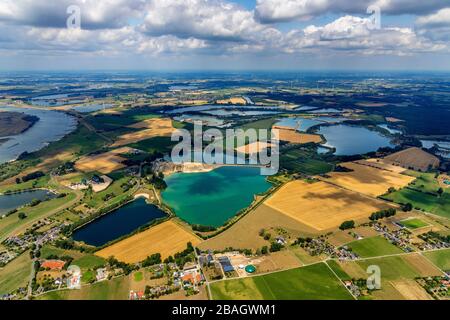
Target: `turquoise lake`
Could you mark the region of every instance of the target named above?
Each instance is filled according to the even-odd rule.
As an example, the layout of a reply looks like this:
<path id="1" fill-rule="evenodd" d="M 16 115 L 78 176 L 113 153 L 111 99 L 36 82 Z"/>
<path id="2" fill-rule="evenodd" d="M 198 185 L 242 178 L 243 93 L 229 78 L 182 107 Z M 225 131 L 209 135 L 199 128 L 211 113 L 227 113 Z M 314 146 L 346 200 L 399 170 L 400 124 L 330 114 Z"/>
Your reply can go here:
<path id="1" fill-rule="evenodd" d="M 170 176 L 166 179 L 168 187 L 162 194 L 164 202 L 171 207 L 180 218 L 191 224 L 197 224 L 218 227 L 224 224 L 241 210 L 249 206 L 253 201 L 255 195 L 263 193 L 271 187 L 270 183 L 266 181 L 266 177 L 260 174 L 260 168 L 242 167 L 222 167 L 210 172 L 202 173 L 177 173 Z"/>

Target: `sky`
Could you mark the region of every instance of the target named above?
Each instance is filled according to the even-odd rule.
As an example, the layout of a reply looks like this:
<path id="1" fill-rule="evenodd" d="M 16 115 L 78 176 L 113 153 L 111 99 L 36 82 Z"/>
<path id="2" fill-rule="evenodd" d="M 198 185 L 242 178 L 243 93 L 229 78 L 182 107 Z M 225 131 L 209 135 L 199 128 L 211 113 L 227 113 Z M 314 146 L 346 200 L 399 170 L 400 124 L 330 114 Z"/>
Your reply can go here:
<path id="1" fill-rule="evenodd" d="M 0 70 L 197 70 L 425 70 L 450 71 L 450 0 L 79 0 L 0 0 Z"/>

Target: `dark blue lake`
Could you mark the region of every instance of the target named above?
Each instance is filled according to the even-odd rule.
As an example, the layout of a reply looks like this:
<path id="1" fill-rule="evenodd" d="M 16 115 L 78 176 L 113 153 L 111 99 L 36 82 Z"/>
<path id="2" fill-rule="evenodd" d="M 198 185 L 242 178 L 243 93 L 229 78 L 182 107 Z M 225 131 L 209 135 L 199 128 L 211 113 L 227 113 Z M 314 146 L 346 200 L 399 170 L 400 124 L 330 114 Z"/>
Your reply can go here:
<path id="1" fill-rule="evenodd" d="M 149 223 L 157 219 L 166 217 L 166 214 L 157 207 L 156 206 L 147 204 L 146 199 L 140 198 L 96 220 L 77 230 L 73 234 L 73 239 L 77 241 L 81 241 L 94 246 L 101 246 L 111 241 L 123 236 L 131 233 L 140 227 Z"/>

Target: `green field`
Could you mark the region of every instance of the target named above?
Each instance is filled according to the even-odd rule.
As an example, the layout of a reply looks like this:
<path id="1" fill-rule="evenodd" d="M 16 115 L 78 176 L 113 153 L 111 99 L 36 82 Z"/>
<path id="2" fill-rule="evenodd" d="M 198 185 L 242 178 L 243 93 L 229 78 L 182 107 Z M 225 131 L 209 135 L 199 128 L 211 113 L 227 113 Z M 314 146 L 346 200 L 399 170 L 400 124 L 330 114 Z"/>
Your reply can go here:
<path id="1" fill-rule="evenodd" d="M 322 160 L 317 157 L 319 157 L 313 149 L 305 148 L 299 149 L 293 149 L 286 152 L 282 152 L 280 159 L 280 166 L 284 169 L 291 171 L 298 172 L 310 175 L 315 175 L 327 173 L 333 170 L 333 165 Z"/>
<path id="2" fill-rule="evenodd" d="M 33 154 L 33 157 L 38 157 L 38 158 L 58 153 L 63 151 L 66 152 L 70 152 L 75 155 L 79 156 L 90 153 L 97 150 L 101 148 L 106 144 L 105 140 L 82 125 L 83 126 L 79 126 L 77 130 L 58 141 L 52 143 L 47 147 Z"/>
<path id="3" fill-rule="evenodd" d="M 101 267 L 105 265 L 105 261 L 103 258 L 90 254 L 85 254 L 83 256 L 72 261 L 72 265 L 75 265 L 79 267 L 83 270 L 91 269 L 95 269 L 99 267 Z"/>
<path id="4" fill-rule="evenodd" d="M 413 207 L 421 210 L 448 218 L 450 218 L 450 195 L 447 191 L 440 197 L 410 189 L 404 187 L 404 189 L 390 194 L 382 197 L 400 204 L 412 203 Z"/>
<path id="5" fill-rule="evenodd" d="M 31 271 L 31 260 L 29 256 L 29 252 L 27 251 L 12 261 L 3 268 L 0 268 L 0 295 L 6 294 L 11 292 L 21 287 L 26 287 L 28 283 L 30 277 Z"/>
<path id="6" fill-rule="evenodd" d="M 87 283 L 91 283 L 95 281 L 96 277 L 95 271 L 89 270 L 82 273 L 82 275 L 81 280 L 83 284 Z"/>
<path id="7" fill-rule="evenodd" d="M 379 256 L 402 253 L 403 251 L 394 245 L 388 242 L 384 237 L 380 236 L 375 236 L 377 237 L 368 238 L 352 242 L 347 245 L 354 252 L 362 258 L 374 257 Z"/>
<path id="8" fill-rule="evenodd" d="M 66 250 L 59 248 L 47 244 L 42 247 L 40 251 L 41 255 L 41 258 L 46 259 L 51 256 L 53 255 L 60 256 L 70 256 L 73 258 L 79 258 L 83 256 L 82 252 L 71 250 Z"/>
<path id="9" fill-rule="evenodd" d="M 437 276 L 437 270 L 433 267 L 431 263 L 427 263 L 426 259 L 415 253 L 415 258 L 411 260 L 406 255 L 398 256 L 394 256 L 378 258 L 369 258 L 364 260 L 354 261 L 327 261 L 330 266 L 342 280 L 357 279 L 367 279 L 369 275 L 367 271 L 370 266 L 376 266 L 380 268 L 381 285 L 381 289 L 373 291 L 370 296 L 363 297 L 362 299 L 390 300 L 405 299 L 403 295 L 395 288 L 395 283 L 406 281 L 413 281 L 418 277 Z M 415 261 L 414 264 L 410 261 Z"/>
<path id="10" fill-rule="evenodd" d="M 217 300 L 253 299 L 278 300 L 327 300 L 331 299 L 342 300 L 352 299 L 352 297 L 328 267 L 323 263 L 312 265 L 296 269 L 243 279 L 232 280 L 216 282 L 211 285 L 212 297 Z"/>
<path id="11" fill-rule="evenodd" d="M 434 173 L 422 173 L 409 170 L 406 173 L 417 178 L 409 187 L 385 196 L 386 199 L 402 204 L 410 203 L 417 209 L 421 210 L 448 218 L 450 218 L 450 189 L 445 189 L 442 196 L 437 196 L 437 192 L 440 187 Z"/>
<path id="12" fill-rule="evenodd" d="M 450 270 L 450 249 L 444 249 L 446 250 L 442 250 L 436 251 L 423 253 L 423 255 L 431 261 L 442 270 L 446 271 Z"/>
<path id="13" fill-rule="evenodd" d="M 381 273 L 382 285 L 384 281 L 393 281 L 402 279 L 413 279 L 422 276 L 426 276 L 421 271 L 417 269 L 409 263 L 401 256 L 394 256 L 392 257 L 374 258 L 356 262 L 363 270 L 367 270 L 369 266 L 375 265 L 380 267 Z"/>
<path id="14" fill-rule="evenodd" d="M 341 267 L 337 262 L 333 260 L 330 260 L 326 262 L 329 266 L 336 274 L 341 280 L 351 280 L 351 278 Z"/>
<path id="15" fill-rule="evenodd" d="M 241 126 L 241 129 L 245 130 L 250 129 L 257 129 L 255 130 L 262 129 L 271 129 L 272 127 L 277 121 L 275 118 L 271 118 L 267 119 L 264 119 L 248 123 Z"/>
<path id="16" fill-rule="evenodd" d="M 43 300 L 128 300 L 129 292 L 129 277 L 119 277 L 121 278 L 116 278 L 110 281 L 99 282 L 92 285 L 84 286 L 79 290 L 71 290 L 55 291 L 40 296 L 36 299 Z"/>
<path id="17" fill-rule="evenodd" d="M 74 200 L 77 196 L 73 193 L 69 193 L 66 197 L 62 198 L 56 198 L 49 201 L 45 201 L 34 207 L 26 207 L 18 211 L 23 212 L 28 216 L 22 220 L 18 219 L 18 214 L 13 214 L 5 218 L 0 220 L 0 239 L 1 241 L 6 237 L 13 231 L 17 229 L 21 229 L 27 226 L 31 226 L 32 223 L 44 217 L 49 215 L 52 210 L 57 210 L 57 209 Z M 24 229 L 19 231 L 25 231 Z"/>
<path id="18" fill-rule="evenodd" d="M 96 193 L 92 193 L 87 195 L 84 199 L 87 205 L 93 208 L 99 208 L 104 205 L 105 205 L 105 201 L 102 199 L 107 195 L 115 195 L 107 202 L 109 205 L 115 203 L 119 202 L 130 194 L 132 193 L 132 188 L 125 193 L 121 186 L 124 184 L 129 182 L 132 178 L 130 177 L 123 177 L 118 180 L 115 180 L 106 190 Z"/>
<path id="19" fill-rule="evenodd" d="M 409 170 L 405 173 L 408 175 L 416 177 L 417 179 L 411 183 L 410 187 L 417 190 L 417 191 L 428 192 L 436 193 L 437 191 L 440 187 L 434 173 L 423 173 Z"/>
<path id="20" fill-rule="evenodd" d="M 429 224 L 417 218 L 412 218 L 414 219 L 409 219 L 400 221 L 399 223 L 403 226 L 409 229 L 416 229 L 428 226 Z"/>
<path id="21" fill-rule="evenodd" d="M 134 279 L 135 282 L 139 282 L 143 280 L 144 278 L 143 272 L 139 271 L 137 273 L 136 271 L 133 275 Z"/>
<path id="22" fill-rule="evenodd" d="M 129 145 L 130 147 L 144 151 L 150 153 L 160 152 L 163 153 L 170 153 L 172 149 L 177 143 L 178 142 L 173 142 L 171 141 L 171 137 L 156 137 L 149 139 L 145 140 Z"/>
<path id="23" fill-rule="evenodd" d="M 50 177 L 47 175 L 40 178 L 33 180 L 28 181 L 24 183 L 7 185 L 3 186 L 0 186 L 0 193 L 3 193 L 9 191 L 13 191 L 11 192 L 30 189 L 41 188 L 48 188 L 49 184 Z"/>

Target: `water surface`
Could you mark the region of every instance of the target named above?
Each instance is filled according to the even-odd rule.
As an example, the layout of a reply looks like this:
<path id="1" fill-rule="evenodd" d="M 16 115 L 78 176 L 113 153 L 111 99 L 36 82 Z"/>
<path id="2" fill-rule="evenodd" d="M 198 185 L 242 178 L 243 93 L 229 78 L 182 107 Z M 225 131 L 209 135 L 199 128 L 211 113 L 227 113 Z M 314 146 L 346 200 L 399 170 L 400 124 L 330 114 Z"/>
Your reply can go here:
<path id="1" fill-rule="evenodd" d="M 192 224 L 197 224 L 217 227 L 222 225 L 228 220 L 234 216 L 241 210 L 249 206 L 252 202 L 256 194 L 265 193 L 272 185 L 266 181 L 265 177 L 260 175 L 260 168 L 238 167 L 222 167 L 213 171 L 204 173 L 179 173 L 169 176 L 166 180 L 168 187 L 162 194 L 163 199 L 175 212 L 180 218 Z"/>
<path id="2" fill-rule="evenodd" d="M 0 215 L 10 212 L 11 210 L 19 208 L 30 203 L 34 200 L 39 200 L 43 201 L 47 199 L 52 199 L 56 197 L 55 194 L 47 190 L 34 190 L 18 193 L 4 195 L 0 195 Z"/>
<path id="3" fill-rule="evenodd" d="M 68 115 L 62 112 L 47 110 L 43 110 L 28 108 L 0 107 L 0 110 L 22 112 L 28 115 L 32 115 L 38 117 L 39 121 L 34 124 L 30 129 L 18 135 L 8 137 L 9 140 L 0 145 L 0 163 L 4 163 L 15 159 L 21 154 L 26 151 L 30 153 L 41 149 L 48 145 L 48 144 L 59 140 L 76 129 L 77 121 L 74 117 Z"/>
<path id="4" fill-rule="evenodd" d="M 120 237 L 131 233 L 140 227 L 149 223 L 159 218 L 163 218 L 167 215 L 156 206 L 147 204 L 146 199 L 140 198 L 110 213 L 105 215 L 81 228 L 77 230 L 73 233 L 73 239 L 77 241 L 82 241 L 90 245 L 97 246 L 101 246 Z"/>
<path id="5" fill-rule="evenodd" d="M 325 126 L 321 127 L 318 133 L 324 135 L 327 141 L 324 145 L 336 149 L 335 155 L 349 155 L 364 154 L 375 151 L 382 147 L 394 147 L 389 138 L 382 135 L 378 132 L 370 130 L 366 128 L 357 126 L 341 125 L 334 125 L 330 126 Z"/>

